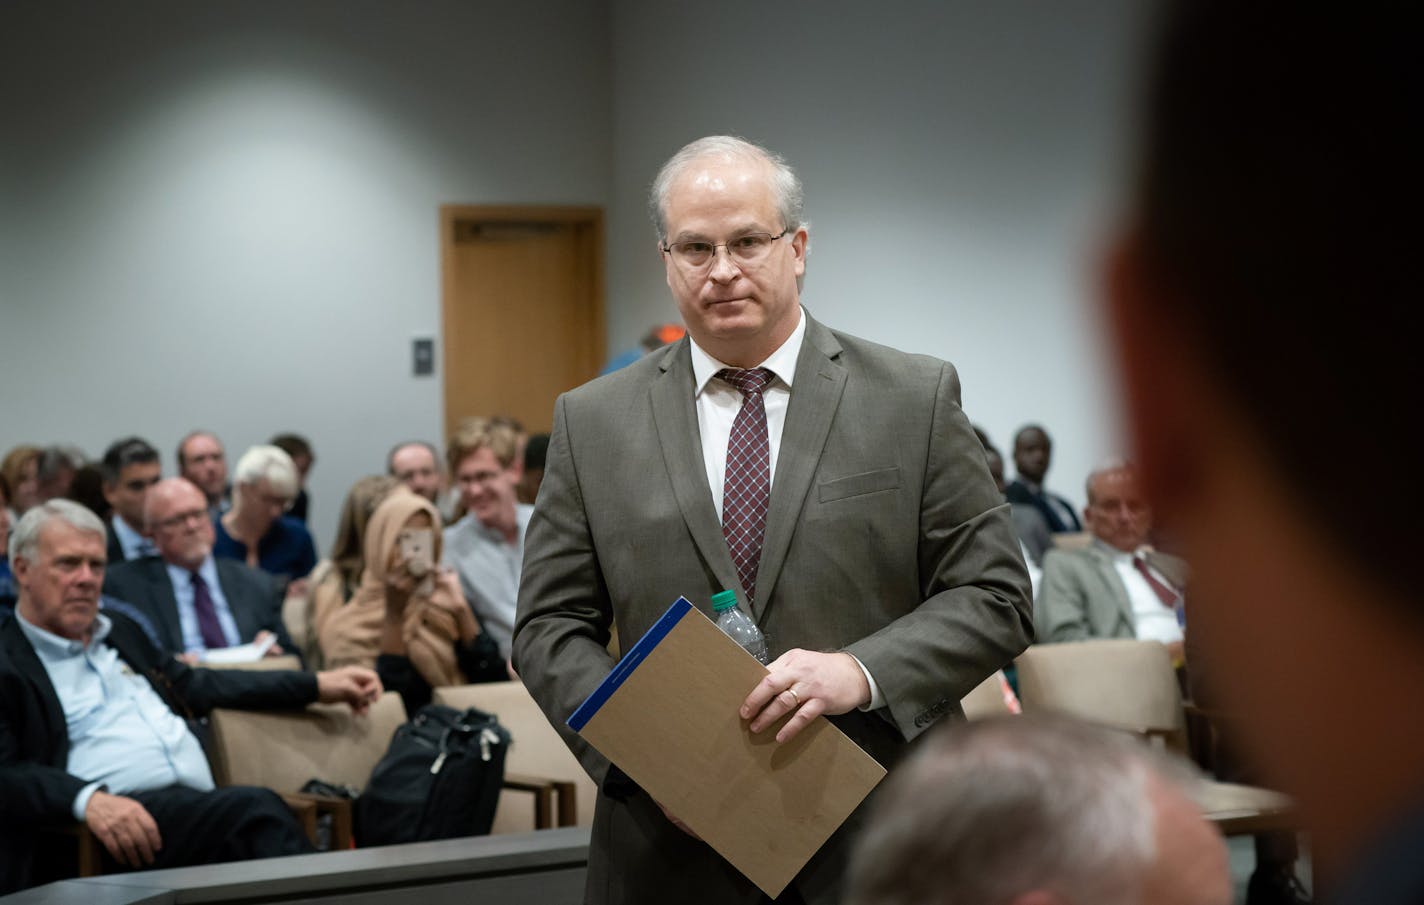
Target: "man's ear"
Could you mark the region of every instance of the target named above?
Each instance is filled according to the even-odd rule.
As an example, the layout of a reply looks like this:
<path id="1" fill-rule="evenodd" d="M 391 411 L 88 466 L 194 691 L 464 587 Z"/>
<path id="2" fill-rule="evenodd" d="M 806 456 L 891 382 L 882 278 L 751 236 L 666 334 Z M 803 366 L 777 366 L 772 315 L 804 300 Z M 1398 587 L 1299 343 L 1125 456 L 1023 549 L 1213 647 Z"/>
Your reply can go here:
<path id="1" fill-rule="evenodd" d="M 1114 244 L 1104 262 L 1103 294 L 1109 331 L 1116 354 L 1127 435 L 1147 496 L 1160 514 L 1175 509 L 1178 502 L 1192 497 L 1199 482 L 1199 444 L 1212 439 L 1200 435 L 1212 421 L 1204 409 L 1209 385 L 1195 346 L 1172 306 L 1184 303 L 1175 288 L 1162 285 L 1149 269 L 1139 235 L 1127 233 Z"/>

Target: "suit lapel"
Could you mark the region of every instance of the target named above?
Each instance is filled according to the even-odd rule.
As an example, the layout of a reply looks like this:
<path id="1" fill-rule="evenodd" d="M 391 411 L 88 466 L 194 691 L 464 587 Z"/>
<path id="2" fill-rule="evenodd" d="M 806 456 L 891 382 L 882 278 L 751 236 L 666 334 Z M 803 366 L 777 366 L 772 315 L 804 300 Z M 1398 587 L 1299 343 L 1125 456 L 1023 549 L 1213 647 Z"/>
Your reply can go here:
<path id="1" fill-rule="evenodd" d="M 835 360 L 841 354 L 841 347 L 830 331 L 807 316 L 807 328 L 799 355 L 780 445 L 757 581 L 757 598 L 752 605 L 754 618 L 763 618 L 796 528 L 810 485 L 815 474 L 846 382 L 846 369 Z"/>
<path id="2" fill-rule="evenodd" d="M 164 562 L 156 558 L 148 561 L 148 581 L 164 638 L 169 650 L 182 652 L 186 649 L 179 616 L 175 589 Z"/>
<path id="3" fill-rule="evenodd" d="M 1089 546 L 1089 550 L 1098 569 L 1101 578 L 1108 589 L 1119 615 L 1135 633 L 1135 616 L 1125 588 L 1113 562 L 1106 554 L 1094 546 Z"/>
<path id="4" fill-rule="evenodd" d="M 651 388 L 650 395 L 655 427 L 663 458 L 682 515 L 700 555 L 706 561 L 724 589 L 740 589 L 741 583 L 727 548 L 708 484 L 696 416 L 693 378 L 688 340 L 684 339 L 666 353 L 660 365 L 662 372 Z"/>

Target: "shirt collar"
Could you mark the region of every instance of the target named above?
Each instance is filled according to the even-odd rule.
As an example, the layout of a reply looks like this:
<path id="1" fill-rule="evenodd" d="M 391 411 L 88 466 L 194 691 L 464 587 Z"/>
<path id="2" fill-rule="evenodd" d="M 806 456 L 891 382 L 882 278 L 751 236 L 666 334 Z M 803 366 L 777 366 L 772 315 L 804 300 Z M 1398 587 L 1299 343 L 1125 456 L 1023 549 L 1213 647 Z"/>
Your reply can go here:
<path id="1" fill-rule="evenodd" d="M 41 659 L 61 659 L 79 655 L 87 648 L 84 642 L 61 637 L 28 622 L 17 609 L 13 616 Z M 108 636 L 112 627 L 111 619 L 99 612 L 95 619 L 92 635 L 87 647 L 91 648 L 103 642 Z"/>
<path id="2" fill-rule="evenodd" d="M 806 316 L 798 304 L 798 324 L 786 341 L 758 366 L 769 370 L 789 388 L 792 384 L 795 371 L 806 328 Z M 689 337 L 695 384 L 695 396 L 700 395 L 708 383 L 720 370 L 730 367 L 714 358 Z"/>
<path id="3" fill-rule="evenodd" d="M 1092 543 L 1097 549 L 1116 563 L 1131 564 L 1134 559 L 1141 557 L 1145 559 L 1147 555 L 1154 551 L 1150 545 L 1144 545 L 1133 551 L 1124 551 L 1104 542 L 1100 538 L 1094 537 Z"/>
<path id="4" fill-rule="evenodd" d="M 187 587 L 191 585 L 191 576 L 192 570 L 165 561 L 165 567 L 175 587 Z M 201 575 L 208 587 L 212 588 L 219 580 L 213 555 L 210 552 L 196 571 Z"/>
<path id="5" fill-rule="evenodd" d="M 131 551 L 141 550 L 145 538 L 125 521 L 123 517 L 116 512 L 111 516 L 111 524 L 127 557 Z"/>

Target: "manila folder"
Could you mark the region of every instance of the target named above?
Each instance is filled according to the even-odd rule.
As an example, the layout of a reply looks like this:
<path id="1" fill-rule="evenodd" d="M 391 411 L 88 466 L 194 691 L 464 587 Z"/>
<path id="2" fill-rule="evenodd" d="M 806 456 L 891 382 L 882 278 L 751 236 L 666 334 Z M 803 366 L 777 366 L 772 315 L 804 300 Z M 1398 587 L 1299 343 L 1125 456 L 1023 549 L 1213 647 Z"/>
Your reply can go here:
<path id="1" fill-rule="evenodd" d="M 569 719 L 569 726 L 703 839 L 766 894 L 775 899 L 815 853 L 885 775 L 885 769 L 824 717 L 818 717 L 785 745 L 775 742 L 776 726 L 754 735 L 739 715 L 740 705 L 767 670 L 684 598 L 679 598 Z"/>

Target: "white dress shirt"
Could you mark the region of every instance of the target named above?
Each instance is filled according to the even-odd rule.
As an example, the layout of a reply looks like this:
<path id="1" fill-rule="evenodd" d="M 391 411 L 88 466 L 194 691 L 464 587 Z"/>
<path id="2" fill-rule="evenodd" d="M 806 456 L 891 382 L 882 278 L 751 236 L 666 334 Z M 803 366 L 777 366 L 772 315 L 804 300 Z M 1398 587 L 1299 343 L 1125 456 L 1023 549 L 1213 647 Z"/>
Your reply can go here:
<path id="1" fill-rule="evenodd" d="M 212 774 L 201 746 L 184 721 L 172 712 L 145 678 L 139 675 L 106 642 L 113 623 L 101 613 L 97 616 L 89 643 L 59 637 L 32 624 L 17 612 L 15 617 L 47 673 L 63 711 L 70 746 L 65 771 L 88 782 L 71 805 L 74 818 L 82 822 L 90 796 L 101 787 L 117 795 L 181 785 L 204 792 L 214 789 Z"/>
<path id="2" fill-rule="evenodd" d="M 157 551 L 151 540 L 144 536 L 129 525 L 121 515 L 114 513 L 111 517 L 111 526 L 126 560 L 132 560 L 151 555 L 155 555 Z"/>
<path id="3" fill-rule="evenodd" d="M 1104 543 L 1095 540 L 1099 547 L 1109 556 L 1127 594 L 1133 613 L 1135 635 L 1140 640 L 1149 640 L 1167 643 L 1183 641 L 1184 636 L 1175 610 L 1164 605 L 1154 589 L 1134 564 L 1134 557 L 1151 552 L 1149 548 L 1144 547 L 1135 552 L 1124 552 Z M 1156 570 L 1152 570 L 1155 578 L 1170 588 L 1172 584 Z"/>
<path id="4" fill-rule="evenodd" d="M 722 515 L 727 453 L 733 423 L 743 403 L 743 394 L 730 384 L 715 378 L 718 371 L 730 367 L 714 358 L 689 337 L 695 388 L 696 407 L 703 457 L 715 509 L 720 522 Z M 768 434 L 771 481 L 774 485 L 779 452 L 793 380 L 806 329 L 806 316 L 798 306 L 798 324 L 786 341 L 757 366 L 771 371 L 775 377 L 763 389 Z M 863 663 L 851 655 L 865 676 L 871 692 L 871 701 L 861 710 L 872 710 L 885 706 L 884 695 Z"/>

